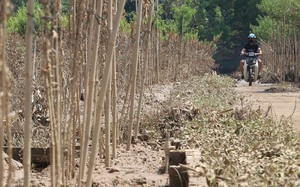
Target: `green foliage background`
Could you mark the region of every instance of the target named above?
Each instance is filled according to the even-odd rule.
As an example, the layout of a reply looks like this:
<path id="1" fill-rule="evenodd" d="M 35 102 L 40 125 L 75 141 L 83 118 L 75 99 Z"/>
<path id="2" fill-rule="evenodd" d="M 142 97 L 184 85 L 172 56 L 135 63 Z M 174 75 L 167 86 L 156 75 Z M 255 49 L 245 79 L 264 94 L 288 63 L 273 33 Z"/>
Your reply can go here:
<path id="1" fill-rule="evenodd" d="M 19 5 L 15 13 L 9 18 L 8 23 L 8 32 L 12 33 L 25 34 L 26 30 L 27 14 L 27 8 L 25 4 L 24 3 L 20 3 L 20 7 Z M 35 32 L 40 26 L 40 16 L 38 15 L 43 15 L 43 13 L 41 10 L 41 5 L 36 2 L 35 1 L 34 8 L 34 26 Z"/>
<path id="2" fill-rule="evenodd" d="M 199 40 L 219 47 L 214 57 L 218 64 L 231 64 L 235 65 L 238 54 L 242 46 L 245 42 L 248 34 L 253 32 L 262 40 L 266 42 L 270 41 L 274 38 L 281 36 L 283 27 L 287 31 L 292 31 L 283 33 L 288 37 L 292 37 L 294 30 L 299 33 L 300 25 L 297 20 L 300 19 L 300 0 L 250 0 L 246 1 L 236 0 L 159 0 L 157 8 L 155 0 L 155 8 L 156 12 L 153 25 L 159 28 L 161 33 L 160 35 L 162 39 L 167 39 L 170 33 L 180 35 L 186 40 Z M 24 27 L 26 19 L 26 7 L 23 5 L 28 1 L 20 0 L 12 0 L 15 12 L 8 23 L 10 32 L 24 33 Z M 131 32 L 131 26 L 135 23 L 136 15 L 135 11 L 136 7 L 135 0 L 128 0 L 125 6 L 126 15 L 121 27 L 125 32 Z M 63 13 L 68 15 L 68 0 L 63 0 Z M 39 28 L 39 17 L 36 15 L 36 28 Z M 35 16 L 36 14 L 37 9 L 35 9 Z"/>
<path id="3" fill-rule="evenodd" d="M 12 14 L 9 19 L 8 22 L 8 32 L 13 33 L 17 33 L 21 35 L 24 35 L 26 31 L 27 13 L 27 1 L 21 0 L 12 0 L 13 7 Z M 39 1 L 35 1 L 34 4 L 34 32 L 37 32 L 41 25 L 41 17 L 44 16 L 44 13 L 42 5 L 37 2 Z M 61 18 L 62 23 L 62 27 L 66 27 L 68 23 L 67 17 L 68 9 L 68 0 L 63 0 L 62 3 L 62 14 L 63 14 Z"/>

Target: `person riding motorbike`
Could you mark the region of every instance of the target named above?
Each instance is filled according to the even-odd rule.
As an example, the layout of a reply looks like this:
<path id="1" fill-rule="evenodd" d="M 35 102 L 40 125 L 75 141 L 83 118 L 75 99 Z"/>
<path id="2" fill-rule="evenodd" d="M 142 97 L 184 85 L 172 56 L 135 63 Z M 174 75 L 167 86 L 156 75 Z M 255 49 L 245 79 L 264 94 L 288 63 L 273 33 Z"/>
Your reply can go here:
<path id="1" fill-rule="evenodd" d="M 255 34 L 252 33 L 248 35 L 248 43 L 246 43 L 241 51 L 241 55 L 248 55 L 249 52 L 259 53 L 257 54 L 262 55 L 262 51 L 259 44 L 256 40 L 257 39 Z M 244 63 L 246 63 L 246 59 L 245 58 L 240 61 L 240 70 L 242 75 L 241 78 L 244 79 Z M 260 73 L 262 69 L 262 62 L 260 58 L 258 58 L 258 78 L 260 78 Z"/>

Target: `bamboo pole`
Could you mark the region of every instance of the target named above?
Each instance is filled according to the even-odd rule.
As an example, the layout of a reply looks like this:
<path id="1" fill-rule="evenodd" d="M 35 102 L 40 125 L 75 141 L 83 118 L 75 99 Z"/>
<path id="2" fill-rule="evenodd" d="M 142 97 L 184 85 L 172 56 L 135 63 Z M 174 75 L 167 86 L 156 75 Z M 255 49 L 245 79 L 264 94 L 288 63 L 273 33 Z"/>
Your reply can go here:
<path id="1" fill-rule="evenodd" d="M 131 88 L 130 113 L 129 123 L 128 132 L 127 151 L 130 150 L 131 145 L 132 131 L 134 115 L 134 104 L 136 88 L 137 70 L 139 53 L 139 49 L 140 33 L 141 24 L 142 16 L 142 10 L 143 0 L 139 0 L 138 9 L 137 16 L 138 14 L 136 39 L 135 41 L 134 60 L 132 66 L 132 84 Z"/>
<path id="2" fill-rule="evenodd" d="M 111 69 L 112 59 L 113 59 L 114 49 L 120 25 L 120 21 L 122 16 L 126 0 L 120 0 L 118 4 L 118 11 L 114 21 L 113 31 L 110 37 L 109 36 L 108 47 L 108 51 L 105 66 L 103 78 L 101 80 L 101 86 L 98 103 L 97 104 L 96 115 L 97 113 L 96 121 L 94 125 L 93 132 L 93 137 L 92 142 L 91 153 L 90 157 L 86 184 L 87 186 L 91 186 L 92 182 L 92 176 L 94 168 L 94 163 L 98 149 L 99 134 L 101 125 L 100 122 L 102 113 L 102 109 L 104 104 L 105 95 L 107 90 L 108 85 L 109 73 Z"/>
<path id="3" fill-rule="evenodd" d="M 146 46 L 145 59 L 143 67 L 142 75 L 141 86 L 139 97 L 138 109 L 137 114 L 137 122 L 135 128 L 134 134 L 134 138 L 137 139 L 138 134 L 139 130 L 140 112 L 141 112 L 142 101 L 144 90 L 145 81 L 146 77 L 146 73 L 148 66 L 148 60 L 150 45 L 150 40 L 152 28 L 152 19 L 154 11 L 154 5 L 153 1 L 150 6 L 150 13 L 148 23 L 147 33 Z"/>
<path id="4" fill-rule="evenodd" d="M 24 154 L 23 158 L 24 174 L 24 186 L 26 187 L 30 186 L 31 170 L 31 144 L 30 146 L 31 140 L 31 119 L 32 121 L 31 114 L 32 110 L 28 110 L 31 108 L 32 98 L 31 96 L 32 92 L 32 58 L 33 24 L 33 20 L 34 16 L 33 14 L 34 2 L 33 0 L 29 0 L 27 6 L 27 11 L 28 11 L 27 15 L 26 36 L 26 49 L 25 60 L 26 58 L 25 65 L 25 102 L 24 107 L 25 115 L 24 136 Z"/>

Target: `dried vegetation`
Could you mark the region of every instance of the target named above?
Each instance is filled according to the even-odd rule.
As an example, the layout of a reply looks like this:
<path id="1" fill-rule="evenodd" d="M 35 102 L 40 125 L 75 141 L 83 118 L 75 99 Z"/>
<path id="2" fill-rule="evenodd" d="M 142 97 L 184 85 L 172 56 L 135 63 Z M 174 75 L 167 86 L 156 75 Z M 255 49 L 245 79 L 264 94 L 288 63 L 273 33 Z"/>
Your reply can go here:
<path id="1" fill-rule="evenodd" d="M 76 183 L 77 177 L 81 182 L 89 184 L 94 170 L 94 163 L 90 156 L 98 154 L 97 149 L 92 149 L 93 154 L 89 153 L 90 139 L 99 144 L 94 138 L 106 139 L 106 145 L 100 145 L 100 156 L 96 158 L 102 160 L 105 150 L 106 167 L 109 167 L 111 159 L 107 159 L 110 153 L 110 126 L 105 127 L 101 122 L 101 132 L 107 130 L 106 136 L 102 133 L 90 135 L 91 126 L 100 128 L 100 118 L 104 101 L 104 93 L 99 97 L 98 93 L 106 90 L 103 80 L 107 78 L 104 63 L 110 57 L 114 54 L 116 81 L 114 85 L 118 88 L 116 104 L 118 109 L 118 123 L 114 123 L 120 132 L 117 137 L 112 138 L 120 144 L 125 143 L 124 139 L 132 140 L 128 134 L 129 114 L 129 105 L 134 106 L 134 113 L 137 109 L 135 102 L 129 103 L 129 88 L 136 85 L 138 91 L 144 84 L 148 88 L 156 84 L 167 83 L 177 81 L 168 100 L 159 103 L 155 110 L 145 110 L 141 117 L 141 126 L 138 132 L 149 136 L 151 141 L 164 142 L 166 131 L 171 132 L 171 140 L 180 148 L 197 148 L 201 153 L 202 157 L 199 163 L 203 170 L 202 175 L 206 176 L 208 185 L 213 186 L 280 186 L 299 183 L 299 140 L 292 130 L 290 120 L 275 121 L 268 116 L 268 111 L 255 110 L 241 98 L 236 95 L 232 89 L 234 81 L 228 77 L 224 77 L 213 74 L 200 77 L 206 72 L 210 72 L 214 65 L 211 57 L 215 49 L 195 41 L 184 41 L 177 35 L 169 35 L 167 40 L 163 41 L 152 31 L 150 41 L 146 41 L 146 34 L 145 25 L 142 26 L 137 72 L 132 71 L 137 28 L 133 28 L 132 32 L 128 34 L 121 33 L 117 38 L 115 46 L 109 46 L 116 51 L 108 50 L 109 29 L 107 24 L 102 22 L 103 29 L 100 34 L 100 46 L 94 46 L 86 45 L 93 43 L 87 30 L 97 36 L 98 31 L 93 31 L 92 23 L 81 25 L 88 22 L 90 15 L 78 11 L 78 26 L 69 31 L 63 30 L 57 34 L 55 30 L 43 30 L 35 36 L 33 58 L 34 63 L 32 104 L 30 108 L 24 108 L 24 57 L 25 49 L 24 40 L 18 36 L 12 35 L 2 39 L 7 41 L 7 46 L 1 48 L 6 53 L 6 63 L 11 72 L 11 92 L 10 109 L 16 112 L 10 123 L 12 128 L 3 129 L 10 135 L 3 138 L 5 146 L 23 146 L 24 111 L 32 110 L 32 147 L 47 147 L 52 146 L 52 159 L 51 172 L 52 186 L 65 186 Z M 75 147 L 78 143 L 87 150 L 77 154 Z M 91 56 L 99 58 L 96 65 L 91 67 Z M 84 175 L 88 156 L 90 163 L 86 179 Z M 77 8 L 82 8 L 87 5 L 85 1 L 78 1 Z M 109 19 L 107 7 L 103 9 L 104 18 Z M 131 86 L 132 79 L 136 74 L 137 84 Z M 99 49 L 97 55 L 91 54 L 92 49 Z M 93 69 L 97 69 L 94 76 L 88 78 Z M 110 114 L 109 104 L 103 113 Z M 79 167 L 78 159 L 82 159 L 82 154 L 86 157 L 81 162 Z M 91 120 L 84 119 L 86 114 L 90 114 Z M 233 108 L 238 101 L 241 107 Z M 150 42 L 151 47 L 148 52 L 146 47 Z M 155 149 L 161 148 L 160 144 L 155 144 Z M 91 103 L 88 107 L 85 103 L 90 99 Z M 97 162 L 96 166 L 100 171 L 101 165 Z M 142 71 L 147 64 L 147 72 Z M 133 100 L 138 98 L 131 94 Z M 94 86 L 92 90 L 85 89 Z M 4 52 L 0 57 L 4 59 Z M 88 98 L 88 94 L 95 95 Z M 6 98 L 2 97 L 3 104 Z M 144 96 L 143 91 L 139 96 Z M 94 122 L 87 125 L 88 121 Z M 99 107 L 95 108 L 99 101 Z M 106 120 L 110 118 L 107 114 Z"/>
<path id="2" fill-rule="evenodd" d="M 270 117 L 268 111 L 252 108 L 250 103 L 246 103 L 243 97 L 236 95 L 231 87 L 235 84 L 232 79 L 225 77 L 207 75 L 202 78 L 195 78 L 186 82 L 181 83 L 175 88 L 170 100 L 166 102 L 165 109 L 158 114 L 157 121 L 147 121 L 147 128 L 153 127 L 153 131 L 160 131 L 163 137 L 166 131 L 171 131 L 171 140 L 177 148 L 186 149 L 198 149 L 202 156 L 199 165 L 202 169 L 201 175 L 206 177 L 209 186 L 300 186 L 300 157 L 299 153 L 300 147 L 299 136 L 292 129 L 291 122 L 287 119 L 283 119 L 276 121 Z M 239 103 L 238 108 L 232 108 L 233 103 Z"/>

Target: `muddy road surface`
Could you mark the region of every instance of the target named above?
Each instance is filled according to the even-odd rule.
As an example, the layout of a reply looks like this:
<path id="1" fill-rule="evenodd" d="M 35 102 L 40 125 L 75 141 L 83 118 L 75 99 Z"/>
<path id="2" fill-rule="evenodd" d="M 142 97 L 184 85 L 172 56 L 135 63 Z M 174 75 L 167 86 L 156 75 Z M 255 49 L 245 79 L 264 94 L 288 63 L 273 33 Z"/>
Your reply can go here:
<path id="1" fill-rule="evenodd" d="M 245 95 L 247 99 L 253 103 L 254 107 L 260 107 L 265 110 L 271 106 L 271 110 L 273 117 L 279 120 L 283 117 L 287 118 L 291 116 L 292 122 L 293 120 L 295 130 L 300 133 L 300 91 L 295 89 L 287 89 L 282 87 L 275 84 L 270 84 L 254 83 L 253 86 L 249 86 L 248 83 L 242 80 L 237 82 L 237 87 L 235 88 L 238 93 Z"/>

